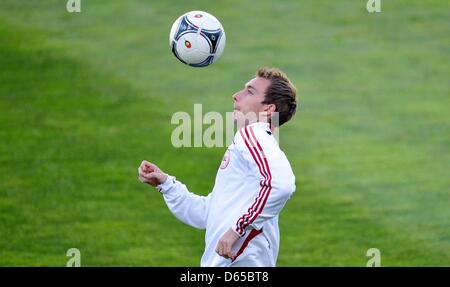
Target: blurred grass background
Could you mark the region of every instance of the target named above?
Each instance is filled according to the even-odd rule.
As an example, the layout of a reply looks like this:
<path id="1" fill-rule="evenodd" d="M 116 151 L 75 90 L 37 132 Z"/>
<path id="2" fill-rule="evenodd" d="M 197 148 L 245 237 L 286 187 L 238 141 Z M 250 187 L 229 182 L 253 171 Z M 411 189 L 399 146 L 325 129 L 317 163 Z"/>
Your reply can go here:
<path id="1" fill-rule="evenodd" d="M 68 259 L 64 252 L 73 247 L 81 249 L 81 266 L 197 266 L 203 251 L 203 232 L 183 225 L 170 214 L 158 192 L 137 182 L 137 168 L 143 158 L 152 161 L 187 184 L 192 192 L 206 195 L 212 188 L 216 172 L 225 148 L 173 148 L 170 142 L 172 114 L 180 110 L 193 114 L 193 103 L 203 103 L 203 111 L 231 111 L 231 95 L 242 87 L 259 66 L 277 66 L 284 70 L 298 87 L 301 105 L 296 117 L 280 130 L 280 144 L 290 160 L 297 179 L 297 191 L 280 214 L 281 244 L 278 266 L 366 266 L 366 249 L 375 247 L 381 250 L 381 266 L 450 266 L 450 163 L 449 66 L 450 4 L 445 0 L 382 1 L 382 13 L 368 14 L 365 1 L 144 1 L 81 1 L 82 13 L 66 13 L 66 1 L 25 1 L 1 0 L 0 5 L 0 266 L 65 266 Z M 220 19 L 228 35 L 225 53 L 217 63 L 205 69 L 190 68 L 178 62 L 168 48 L 168 34 L 172 23 L 180 14 L 192 10 L 206 10 Z"/>

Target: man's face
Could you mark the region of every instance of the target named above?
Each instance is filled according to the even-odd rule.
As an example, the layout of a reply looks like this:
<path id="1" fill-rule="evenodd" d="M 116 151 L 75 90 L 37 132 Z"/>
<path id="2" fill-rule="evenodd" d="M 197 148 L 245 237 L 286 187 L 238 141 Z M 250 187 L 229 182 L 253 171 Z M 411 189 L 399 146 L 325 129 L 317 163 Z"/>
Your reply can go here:
<path id="1" fill-rule="evenodd" d="M 262 103 L 265 98 L 265 93 L 270 84 L 270 80 L 264 78 L 256 77 L 251 80 L 245 85 L 244 89 L 236 93 L 232 96 L 234 105 L 234 114 L 235 120 L 239 120 L 241 117 L 247 115 L 250 111 L 256 115 L 263 112 L 267 109 L 267 105 Z"/>

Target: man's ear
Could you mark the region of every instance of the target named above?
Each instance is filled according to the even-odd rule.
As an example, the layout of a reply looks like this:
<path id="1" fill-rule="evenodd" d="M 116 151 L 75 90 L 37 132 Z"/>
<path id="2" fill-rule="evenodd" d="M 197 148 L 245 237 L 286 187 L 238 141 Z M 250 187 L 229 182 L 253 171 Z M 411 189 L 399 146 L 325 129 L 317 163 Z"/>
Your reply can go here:
<path id="1" fill-rule="evenodd" d="M 267 113 L 272 113 L 276 111 L 276 107 L 275 104 L 266 104 L 266 108 L 265 106 L 264 111 Z"/>

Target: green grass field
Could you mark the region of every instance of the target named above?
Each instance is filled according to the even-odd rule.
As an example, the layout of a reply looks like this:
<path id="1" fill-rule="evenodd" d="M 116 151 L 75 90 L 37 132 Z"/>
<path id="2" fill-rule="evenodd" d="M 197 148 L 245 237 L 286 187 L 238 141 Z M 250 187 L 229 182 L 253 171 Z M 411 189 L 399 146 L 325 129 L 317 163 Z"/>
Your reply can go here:
<path id="1" fill-rule="evenodd" d="M 284 70 L 299 88 L 300 108 L 295 118 L 280 130 L 280 145 L 289 158 L 297 178 L 297 190 L 280 215 L 281 243 L 278 266 L 366 266 L 366 250 L 374 246 L 381 250 L 381 266 L 450 266 L 450 82 L 450 5 L 446 0 L 382 1 L 382 13 L 368 14 L 365 1 L 222 1 L 82 1 L 82 12 L 70 14 L 65 11 L 65 1 L 29 1 L 1 0 L 0 8 L 0 266 L 66 266 L 66 251 L 73 246 L 81 250 L 81 266 L 198 266 L 203 249 L 203 231 L 193 229 L 177 221 L 170 213 L 158 192 L 137 180 L 137 167 L 143 159 L 152 161 L 187 184 L 192 192 L 205 195 L 212 189 L 216 172 L 226 148 L 173 148 L 170 141 L 172 114 L 178 111 L 193 113 L 193 103 L 203 103 L 203 112 L 218 111 L 223 114 L 232 108 L 231 95 L 250 79 L 258 66 L 277 66 Z M 178 62 L 168 48 L 168 34 L 172 23 L 180 14 L 192 10 L 205 10 L 219 17 L 228 35 L 225 53 L 217 63 L 205 69 L 191 68 Z"/>

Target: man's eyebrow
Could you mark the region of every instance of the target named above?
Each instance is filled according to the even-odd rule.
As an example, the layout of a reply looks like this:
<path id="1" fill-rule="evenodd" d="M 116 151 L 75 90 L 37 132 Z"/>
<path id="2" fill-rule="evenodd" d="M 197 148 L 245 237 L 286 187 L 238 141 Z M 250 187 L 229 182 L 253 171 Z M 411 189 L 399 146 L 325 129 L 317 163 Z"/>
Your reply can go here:
<path id="1" fill-rule="evenodd" d="M 258 90 L 254 87 L 255 86 L 249 85 L 247 83 L 246 88 L 248 89 L 252 89 L 256 91 Z"/>

